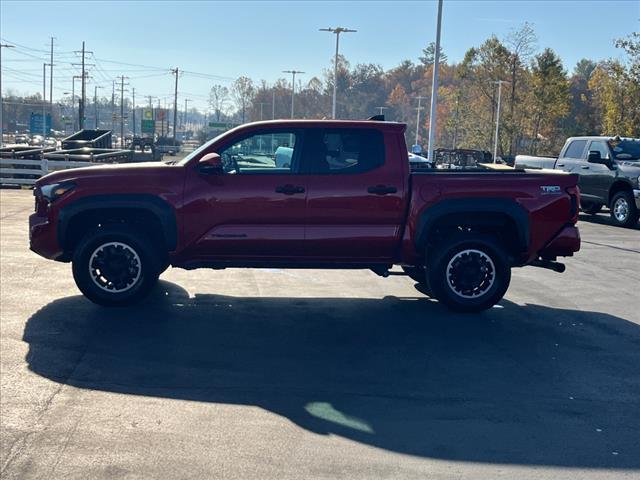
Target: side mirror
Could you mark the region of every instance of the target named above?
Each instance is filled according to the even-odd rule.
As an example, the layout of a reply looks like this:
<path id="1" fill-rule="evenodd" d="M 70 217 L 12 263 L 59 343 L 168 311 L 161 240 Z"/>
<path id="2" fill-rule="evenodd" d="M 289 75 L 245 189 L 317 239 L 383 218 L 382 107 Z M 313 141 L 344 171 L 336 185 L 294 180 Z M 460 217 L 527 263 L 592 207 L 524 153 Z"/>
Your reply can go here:
<path id="1" fill-rule="evenodd" d="M 602 159 L 600 151 L 589 151 L 588 156 L 588 160 L 587 158 L 588 163 L 606 164 L 608 163 L 606 159 Z"/>
<path id="2" fill-rule="evenodd" d="M 217 153 L 209 153 L 202 157 L 198 162 L 198 169 L 200 173 L 210 175 L 223 174 L 223 166 L 221 156 Z"/>

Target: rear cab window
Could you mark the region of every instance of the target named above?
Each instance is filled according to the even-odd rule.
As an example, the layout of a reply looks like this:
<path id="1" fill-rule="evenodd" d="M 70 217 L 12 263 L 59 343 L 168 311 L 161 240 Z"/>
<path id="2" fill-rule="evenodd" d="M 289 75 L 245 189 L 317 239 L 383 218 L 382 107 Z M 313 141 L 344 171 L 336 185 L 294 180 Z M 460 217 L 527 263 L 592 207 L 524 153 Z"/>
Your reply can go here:
<path id="1" fill-rule="evenodd" d="M 585 156 L 583 154 L 587 141 L 585 140 L 573 140 L 569 145 L 561 157 L 566 158 L 581 159 Z"/>
<path id="2" fill-rule="evenodd" d="M 306 173 L 325 174 L 343 174 L 362 173 L 376 169 L 385 164 L 385 150 L 383 133 L 376 129 L 359 128 L 347 129 L 334 129 L 310 128 L 305 131 L 302 158 L 303 169 Z"/>

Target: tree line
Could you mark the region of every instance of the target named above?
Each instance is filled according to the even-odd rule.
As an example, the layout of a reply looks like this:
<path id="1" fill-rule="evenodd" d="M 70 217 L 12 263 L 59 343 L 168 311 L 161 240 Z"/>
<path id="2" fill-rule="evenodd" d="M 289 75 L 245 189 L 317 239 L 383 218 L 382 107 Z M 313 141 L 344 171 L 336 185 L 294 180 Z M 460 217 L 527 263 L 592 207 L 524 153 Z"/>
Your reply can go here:
<path id="1" fill-rule="evenodd" d="M 569 73 L 556 53 L 550 48 L 538 49 L 535 30 L 526 23 L 501 39 L 493 35 L 479 46 L 470 48 L 460 63 L 449 62 L 445 53 L 441 51 L 436 147 L 493 150 L 498 100 L 498 81 L 502 82 L 498 154 L 505 158 L 520 153 L 547 155 L 557 154 L 566 137 L 577 135 L 603 135 L 640 136 L 640 33 L 635 32 L 614 42 L 625 54 L 624 59 L 580 60 Z M 337 80 L 338 94 L 337 119 L 364 119 L 382 111 L 387 119 L 407 123 L 407 143 L 414 144 L 417 117 L 418 97 L 423 97 L 420 123 L 418 127 L 418 143 L 426 147 L 429 127 L 429 109 L 435 49 L 433 43 L 425 48 L 418 61 L 404 60 L 396 67 L 386 71 L 375 63 L 351 65 L 345 57 L 339 57 Z M 290 117 L 291 85 L 284 77 L 271 84 L 241 76 L 229 87 L 214 84 L 210 93 L 211 115 L 218 121 L 244 122 Z M 333 68 L 327 68 L 322 76 L 296 82 L 295 118 L 330 118 L 334 76 Z"/>

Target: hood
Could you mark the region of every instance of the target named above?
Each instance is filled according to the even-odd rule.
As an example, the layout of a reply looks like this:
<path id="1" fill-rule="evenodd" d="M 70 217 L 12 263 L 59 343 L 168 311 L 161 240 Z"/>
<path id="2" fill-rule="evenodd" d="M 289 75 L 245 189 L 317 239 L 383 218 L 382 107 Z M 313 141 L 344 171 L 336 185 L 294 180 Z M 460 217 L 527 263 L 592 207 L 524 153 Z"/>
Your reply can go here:
<path id="1" fill-rule="evenodd" d="M 105 177 L 120 176 L 124 179 L 134 178 L 140 176 L 147 176 L 151 174 L 162 172 L 172 168 L 180 168 L 179 166 L 162 162 L 139 162 L 135 163 L 115 164 L 97 164 L 93 166 L 57 170 L 44 176 L 37 180 L 36 186 L 39 186 L 64 181 L 70 181 L 100 177 Z M 49 161 L 49 167 L 53 166 L 58 162 Z"/>

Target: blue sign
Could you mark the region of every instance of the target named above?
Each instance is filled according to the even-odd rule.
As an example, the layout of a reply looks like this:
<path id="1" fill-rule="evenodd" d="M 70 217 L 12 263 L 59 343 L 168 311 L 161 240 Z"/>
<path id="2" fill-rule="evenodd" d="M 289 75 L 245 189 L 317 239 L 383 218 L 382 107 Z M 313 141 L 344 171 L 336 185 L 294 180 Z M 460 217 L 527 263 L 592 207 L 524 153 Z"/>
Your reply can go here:
<path id="1" fill-rule="evenodd" d="M 43 134 L 43 115 L 36 113 L 31 113 L 30 122 L 30 133 L 35 134 Z M 46 135 L 49 135 L 51 130 L 51 115 L 47 113 L 46 117 L 45 124 Z"/>

